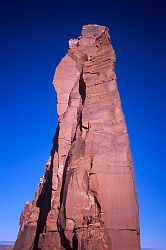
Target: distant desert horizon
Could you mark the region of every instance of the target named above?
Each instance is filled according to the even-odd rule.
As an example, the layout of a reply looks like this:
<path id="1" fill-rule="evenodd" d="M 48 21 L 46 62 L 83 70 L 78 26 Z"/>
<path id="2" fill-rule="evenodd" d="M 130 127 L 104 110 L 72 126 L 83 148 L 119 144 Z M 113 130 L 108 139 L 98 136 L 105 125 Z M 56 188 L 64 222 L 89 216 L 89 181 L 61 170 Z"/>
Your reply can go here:
<path id="1" fill-rule="evenodd" d="M 0 241 L 0 250 L 12 250 L 14 245 L 15 241 Z M 158 248 L 148 248 L 144 247 L 140 249 L 143 250 L 166 250 L 166 249 Z"/>

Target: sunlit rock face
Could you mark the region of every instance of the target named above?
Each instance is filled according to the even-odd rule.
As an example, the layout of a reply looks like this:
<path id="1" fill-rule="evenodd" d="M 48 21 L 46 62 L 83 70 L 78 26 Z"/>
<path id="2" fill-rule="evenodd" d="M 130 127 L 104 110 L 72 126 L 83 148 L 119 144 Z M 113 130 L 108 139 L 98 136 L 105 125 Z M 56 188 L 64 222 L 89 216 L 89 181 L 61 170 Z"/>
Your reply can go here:
<path id="1" fill-rule="evenodd" d="M 47 163 L 44 176 L 40 180 L 33 203 L 27 202 L 20 219 L 20 229 L 14 250 L 46 249 L 57 250 L 63 249 L 72 250 L 140 250 L 140 238 L 138 214 L 138 204 L 134 181 L 133 167 L 128 135 L 116 82 L 114 67 L 116 59 L 110 40 L 109 30 L 106 26 L 92 25 L 84 25 L 80 38 L 69 40 L 69 50 L 56 69 L 53 82 L 57 95 L 57 106 L 59 123 L 54 139 L 50 158 Z"/>

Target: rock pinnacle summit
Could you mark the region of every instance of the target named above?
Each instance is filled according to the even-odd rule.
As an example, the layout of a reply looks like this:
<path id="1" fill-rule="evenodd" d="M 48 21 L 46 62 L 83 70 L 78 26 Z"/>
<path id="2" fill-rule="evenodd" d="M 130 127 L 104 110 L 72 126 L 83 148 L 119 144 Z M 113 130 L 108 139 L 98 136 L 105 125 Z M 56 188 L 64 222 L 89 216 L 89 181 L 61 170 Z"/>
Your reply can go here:
<path id="1" fill-rule="evenodd" d="M 20 218 L 20 227 L 14 250 L 58 250 L 62 249 L 73 250 L 140 250 L 140 237 L 137 194 L 135 186 L 132 160 L 128 135 L 125 120 L 121 106 L 120 96 L 117 87 L 114 68 L 116 57 L 110 41 L 109 28 L 95 24 L 83 26 L 81 36 L 76 39 L 70 39 L 68 52 L 56 68 L 53 82 L 57 97 L 58 125 L 53 141 L 53 145 L 49 159 L 45 167 L 45 172 L 39 183 L 33 202 L 27 201 Z"/>

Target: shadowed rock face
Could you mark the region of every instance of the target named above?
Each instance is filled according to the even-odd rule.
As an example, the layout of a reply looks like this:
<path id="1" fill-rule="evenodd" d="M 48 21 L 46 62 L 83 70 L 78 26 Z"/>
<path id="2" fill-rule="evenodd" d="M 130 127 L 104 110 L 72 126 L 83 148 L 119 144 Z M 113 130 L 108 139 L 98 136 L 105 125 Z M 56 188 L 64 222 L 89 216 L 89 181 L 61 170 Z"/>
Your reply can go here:
<path id="1" fill-rule="evenodd" d="M 70 39 L 69 44 L 69 50 L 56 69 L 53 82 L 57 95 L 57 104 L 59 123 L 54 139 L 50 158 L 46 165 L 45 174 L 40 180 L 32 205 L 28 200 L 20 219 L 20 229 L 14 250 L 46 249 L 57 250 L 63 249 L 72 250 L 109 250 L 140 250 L 140 244 L 137 194 L 135 189 L 133 168 L 127 131 L 116 82 L 116 76 L 114 70 L 115 54 L 110 42 L 109 30 L 106 26 L 92 25 L 84 25 L 82 31 L 82 35 L 77 39 Z"/>

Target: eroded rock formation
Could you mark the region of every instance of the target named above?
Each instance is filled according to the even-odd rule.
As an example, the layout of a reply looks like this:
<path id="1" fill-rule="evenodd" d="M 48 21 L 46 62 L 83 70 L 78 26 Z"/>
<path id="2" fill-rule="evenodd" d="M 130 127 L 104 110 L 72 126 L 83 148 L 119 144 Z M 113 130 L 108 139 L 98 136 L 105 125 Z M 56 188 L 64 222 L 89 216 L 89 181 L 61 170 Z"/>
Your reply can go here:
<path id="1" fill-rule="evenodd" d="M 135 188 L 132 161 L 128 135 L 116 82 L 116 76 L 114 70 L 115 54 L 110 42 L 109 30 L 106 26 L 92 25 L 84 25 L 82 31 L 82 35 L 77 39 L 70 39 L 69 44 L 69 50 L 56 69 L 53 82 L 57 95 L 57 104 L 59 123 L 54 139 L 50 158 L 46 165 L 45 174 L 40 180 L 32 205 L 28 200 L 20 219 L 20 229 L 14 250 L 45 250 L 49 249 L 54 250 L 66 249 L 71 250 L 140 250 L 137 192 Z"/>

